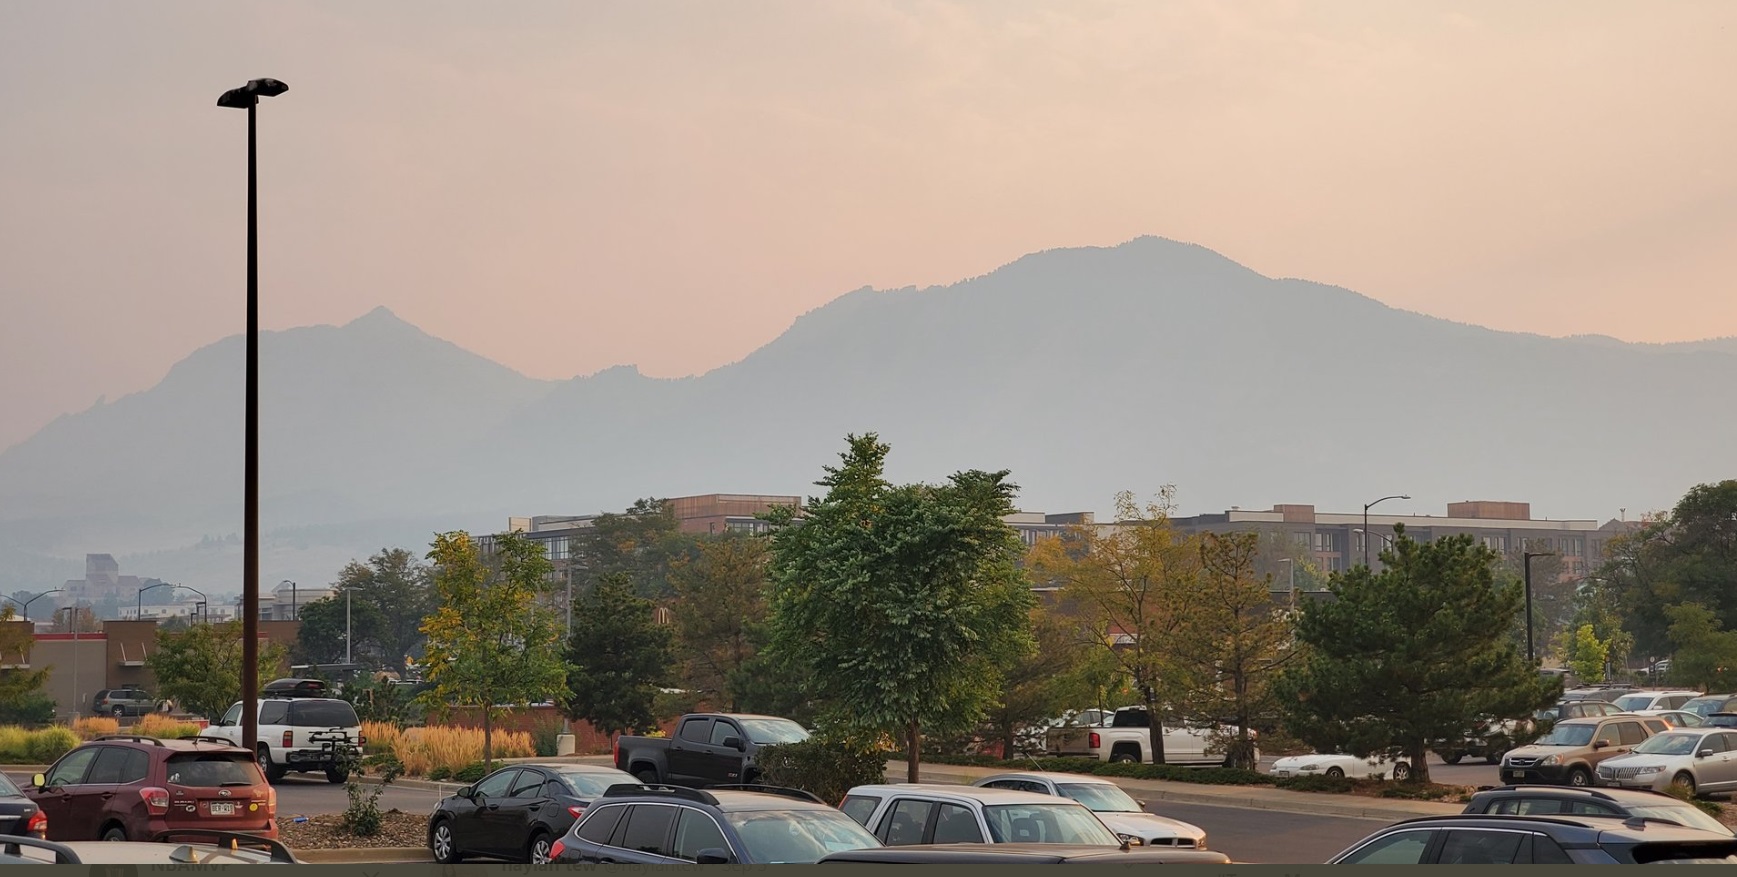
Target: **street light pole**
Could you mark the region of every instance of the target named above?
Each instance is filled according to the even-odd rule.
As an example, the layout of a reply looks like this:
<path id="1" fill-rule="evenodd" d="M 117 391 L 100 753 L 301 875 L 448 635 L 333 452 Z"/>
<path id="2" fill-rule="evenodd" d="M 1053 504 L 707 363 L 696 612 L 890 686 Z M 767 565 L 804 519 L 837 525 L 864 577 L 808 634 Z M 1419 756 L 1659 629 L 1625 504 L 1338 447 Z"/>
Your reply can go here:
<path id="1" fill-rule="evenodd" d="M 29 621 L 29 606 L 38 599 L 49 594 L 65 592 L 64 588 L 60 589 L 54 589 L 37 594 L 21 604 L 23 611 L 23 621 Z"/>
<path id="2" fill-rule="evenodd" d="M 257 715 L 259 631 L 258 523 L 258 290 L 256 112 L 259 98 L 281 95 L 289 89 L 283 82 L 267 78 L 253 80 L 220 96 L 218 107 L 247 110 L 247 125 L 246 360 L 245 371 L 243 632 L 241 677 L 242 745 L 251 752 L 257 747 Z"/>
<path id="3" fill-rule="evenodd" d="M 346 585 L 344 590 L 346 598 L 345 603 L 346 608 L 345 655 L 345 665 L 352 663 L 352 630 L 351 597 L 352 589 Z"/>
<path id="4" fill-rule="evenodd" d="M 1408 500 L 1412 498 L 1408 495 L 1389 495 L 1363 505 L 1363 527 L 1364 533 L 1363 544 L 1363 567 L 1368 568 L 1369 564 L 1368 535 L 1369 525 L 1368 521 L 1369 511 L 1373 506 L 1390 499 L 1399 499 Z"/>
<path id="5" fill-rule="evenodd" d="M 1287 565 L 1289 576 L 1289 600 L 1291 609 L 1295 610 L 1297 602 L 1297 595 L 1295 579 L 1295 564 L 1293 558 L 1281 558 L 1277 562 Z"/>
<path id="6" fill-rule="evenodd" d="M 290 586 L 292 591 L 292 607 L 291 620 L 296 620 L 299 616 L 298 586 L 296 582 L 288 580 L 284 580 L 280 582 L 280 586 L 286 584 Z"/>
<path id="7" fill-rule="evenodd" d="M 1540 553 L 1524 552 L 1523 557 L 1527 651 L 1529 663 L 1536 663 L 1534 644 L 1533 605 L 1531 569 L 1531 560 L 1536 557 L 1546 556 L 1550 553 Z"/>

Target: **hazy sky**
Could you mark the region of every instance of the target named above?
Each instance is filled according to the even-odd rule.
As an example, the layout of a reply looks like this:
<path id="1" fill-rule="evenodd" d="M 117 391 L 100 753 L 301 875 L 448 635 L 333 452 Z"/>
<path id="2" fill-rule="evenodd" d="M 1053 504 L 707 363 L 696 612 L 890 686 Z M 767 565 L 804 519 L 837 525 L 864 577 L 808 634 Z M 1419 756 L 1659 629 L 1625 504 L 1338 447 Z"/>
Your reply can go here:
<path id="1" fill-rule="evenodd" d="M 940 284 L 983 273 L 1033 250 L 1159 235 L 1200 243 L 1265 273 L 1342 284 L 1394 305 L 1499 328 L 1665 341 L 1737 334 L 1730 260 L 1737 246 L 1736 2 L 1667 2 L 1191 2 L 794 0 L 783 2 L 97 2 L 20 0 L 0 7 L 0 448 L 17 442 L 57 415 L 149 386 L 190 350 L 243 329 L 244 114 L 213 105 L 222 90 L 268 75 L 292 87 L 261 107 L 262 324 L 267 328 L 347 321 L 382 303 L 430 332 L 538 377 L 564 378 L 627 362 L 660 377 L 699 372 L 743 357 L 806 311 L 854 287 Z"/>

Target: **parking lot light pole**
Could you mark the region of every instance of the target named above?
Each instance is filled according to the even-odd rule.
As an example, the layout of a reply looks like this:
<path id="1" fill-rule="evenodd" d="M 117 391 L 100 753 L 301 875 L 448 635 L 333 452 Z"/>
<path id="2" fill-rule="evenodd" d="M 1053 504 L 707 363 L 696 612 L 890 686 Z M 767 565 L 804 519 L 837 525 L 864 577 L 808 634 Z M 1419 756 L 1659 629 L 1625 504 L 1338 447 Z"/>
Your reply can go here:
<path id="1" fill-rule="evenodd" d="M 1408 500 L 1412 498 L 1408 495 L 1389 495 L 1364 504 L 1363 511 L 1363 527 L 1364 533 L 1363 544 L 1363 567 L 1369 568 L 1368 532 L 1369 526 L 1369 511 L 1373 506 L 1390 499 L 1399 499 Z"/>
<path id="2" fill-rule="evenodd" d="M 1533 601 L 1531 570 L 1531 560 L 1536 557 L 1547 556 L 1549 552 L 1540 553 L 1524 552 L 1523 559 L 1525 602 L 1525 613 L 1528 660 L 1530 664 L 1536 664 L 1536 659 L 1534 646 Z"/>

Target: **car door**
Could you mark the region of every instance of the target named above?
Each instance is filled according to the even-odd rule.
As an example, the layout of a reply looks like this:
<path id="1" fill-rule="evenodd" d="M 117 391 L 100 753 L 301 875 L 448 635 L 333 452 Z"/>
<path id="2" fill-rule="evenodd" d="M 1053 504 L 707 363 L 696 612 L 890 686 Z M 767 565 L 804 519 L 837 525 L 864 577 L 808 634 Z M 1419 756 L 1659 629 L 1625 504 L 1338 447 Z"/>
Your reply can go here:
<path id="1" fill-rule="evenodd" d="M 974 811 L 961 805 L 943 802 L 938 807 L 926 843 L 937 844 L 957 844 L 966 843 L 979 844 L 987 841 Z"/>
<path id="2" fill-rule="evenodd" d="M 541 771 L 533 768 L 521 769 L 509 793 L 485 812 L 484 819 L 497 846 L 498 853 L 515 859 L 528 855 L 529 842 L 537 818 L 543 807 L 550 803 L 546 790 L 549 778 Z"/>
<path id="3" fill-rule="evenodd" d="M 1726 732 L 1705 734 L 1700 744 L 1700 751 L 1712 750 L 1712 754 L 1702 758 L 1697 755 L 1696 762 L 1701 791 L 1725 791 L 1737 786 L 1737 734 Z"/>
<path id="4" fill-rule="evenodd" d="M 703 782 L 702 774 L 705 748 L 709 742 L 713 720 L 707 716 L 683 719 L 675 736 L 670 742 L 666 750 L 666 762 L 671 780 L 681 782 Z"/>
<path id="5" fill-rule="evenodd" d="M 1204 759 L 1207 740 L 1207 732 L 1190 728 L 1179 723 L 1173 726 L 1167 726 L 1163 735 L 1165 750 L 1166 761 L 1198 761 Z"/>
<path id="6" fill-rule="evenodd" d="M 83 781 L 99 750 L 105 748 L 92 746 L 74 749 L 55 762 L 46 773 L 43 786 L 27 790 L 27 795 L 36 802 L 49 823 L 49 840 L 75 840 L 88 839 L 85 835 L 94 830 L 94 826 L 85 826 L 74 822 L 71 817 L 74 800 L 81 789 Z"/>
<path id="7" fill-rule="evenodd" d="M 129 757 L 135 750 L 119 746 L 97 747 L 97 754 L 82 783 L 70 803 L 68 818 L 85 832 L 93 832 L 105 822 L 105 816 L 118 809 L 121 816 L 129 815 L 133 809 L 130 802 L 118 807 L 114 801 L 119 785 L 123 782 Z M 150 840 L 143 837 L 129 837 L 130 840 Z M 131 831 L 138 832 L 142 826 L 131 826 Z"/>
<path id="8" fill-rule="evenodd" d="M 586 815 L 574 828 L 573 835 L 582 843 L 577 846 L 576 857 L 579 863 L 599 863 L 610 848 L 611 841 L 631 805 L 606 805 L 590 809 Z"/>
<path id="9" fill-rule="evenodd" d="M 742 768 L 747 740 L 745 733 L 734 721 L 724 718 L 717 718 L 710 731 L 707 755 L 703 760 L 705 776 L 709 783 L 742 783 Z M 733 741 L 738 745 L 726 745 L 726 741 Z"/>
<path id="10" fill-rule="evenodd" d="M 1525 849 L 1529 860 L 1530 832 L 1511 830 L 1485 829 L 1453 829 L 1447 831 L 1431 864 L 1468 865 L 1514 864 Z"/>
<path id="11" fill-rule="evenodd" d="M 678 812 L 685 808 L 664 804 L 635 804 L 616 831 L 610 847 L 600 859 L 605 863 L 659 864 L 680 862 L 673 857 L 671 837 Z"/>
<path id="12" fill-rule="evenodd" d="M 1436 843 L 1439 829 L 1418 828 L 1392 831 L 1378 836 L 1357 847 L 1338 860 L 1337 864 L 1403 865 L 1427 863 Z"/>
<path id="13" fill-rule="evenodd" d="M 877 838 L 886 846 L 899 846 L 921 844 L 929 828 L 929 823 L 935 812 L 935 802 L 916 798 L 898 797 L 891 802 L 876 831 Z"/>
<path id="14" fill-rule="evenodd" d="M 455 843 L 464 849 L 495 855 L 501 854 L 504 843 L 498 832 L 498 822 L 490 817 L 507 798 L 520 772 L 519 768 L 503 768 L 487 776 L 473 787 L 469 802 L 472 806 L 467 819 L 455 818 L 453 827 Z"/>

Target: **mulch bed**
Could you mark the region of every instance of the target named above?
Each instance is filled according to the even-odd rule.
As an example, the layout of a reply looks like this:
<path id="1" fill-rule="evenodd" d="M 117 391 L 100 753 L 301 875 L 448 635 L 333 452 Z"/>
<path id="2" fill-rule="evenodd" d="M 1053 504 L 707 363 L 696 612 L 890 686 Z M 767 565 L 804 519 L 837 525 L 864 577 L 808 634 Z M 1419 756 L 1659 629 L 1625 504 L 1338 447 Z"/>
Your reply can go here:
<path id="1" fill-rule="evenodd" d="M 297 822 L 287 818 L 281 820 L 279 826 L 279 840 L 292 849 L 389 848 L 426 847 L 428 818 L 425 814 L 410 813 L 394 809 L 382 812 L 380 832 L 370 837 L 356 837 L 341 826 L 342 814 L 324 814 L 308 816 L 306 822 Z"/>

